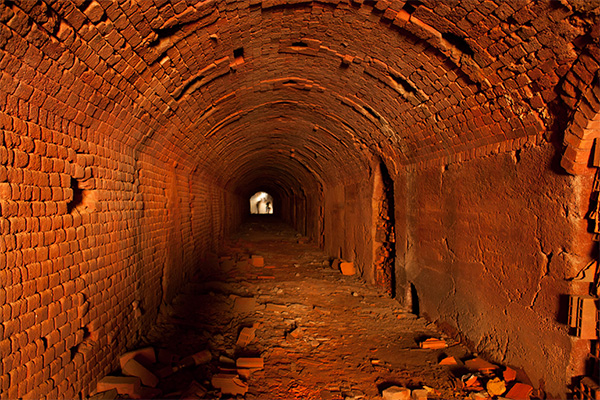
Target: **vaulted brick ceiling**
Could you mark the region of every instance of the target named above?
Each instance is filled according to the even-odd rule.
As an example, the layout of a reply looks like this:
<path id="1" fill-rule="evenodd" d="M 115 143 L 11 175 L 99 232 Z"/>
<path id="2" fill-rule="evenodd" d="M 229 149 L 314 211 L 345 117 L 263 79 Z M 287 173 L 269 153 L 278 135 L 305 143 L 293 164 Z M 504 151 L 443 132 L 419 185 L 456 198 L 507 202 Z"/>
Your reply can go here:
<path id="1" fill-rule="evenodd" d="M 11 38 L 3 46 L 21 48 L 27 62 L 34 70 L 43 64 L 25 42 L 40 48 L 65 69 L 61 71 L 53 65 L 46 77 L 47 94 L 57 106 L 66 107 L 66 117 L 97 129 L 100 135 L 130 143 L 161 143 L 156 149 L 166 157 L 187 164 L 209 166 L 226 186 L 245 193 L 262 184 L 272 188 L 311 187 L 350 178 L 370 164 L 372 157 L 381 157 L 397 169 L 406 165 L 441 159 L 451 161 L 490 152 L 513 140 L 534 141 L 557 116 L 548 105 L 559 96 L 576 98 L 578 93 L 565 93 L 561 80 L 576 62 L 581 62 L 581 81 L 591 81 L 597 57 L 593 31 L 593 2 L 525 1 L 398 1 L 300 0 L 192 1 L 174 0 L 99 2 L 61 0 L 38 3 L 25 1 L 9 8 L 16 14 L 4 13 L 10 27 L 26 39 Z M 74 76 L 81 76 L 86 85 L 69 88 Z M 28 32 L 27 14 L 38 24 Z"/>

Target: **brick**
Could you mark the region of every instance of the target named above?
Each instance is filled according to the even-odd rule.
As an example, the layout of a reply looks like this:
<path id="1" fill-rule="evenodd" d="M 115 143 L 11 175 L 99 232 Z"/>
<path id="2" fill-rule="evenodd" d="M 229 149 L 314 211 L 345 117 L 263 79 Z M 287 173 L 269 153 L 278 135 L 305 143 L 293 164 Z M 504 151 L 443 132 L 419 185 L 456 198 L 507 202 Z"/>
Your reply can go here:
<path id="1" fill-rule="evenodd" d="M 343 275 L 354 275 L 356 274 L 356 270 L 353 262 L 347 262 L 343 261 L 338 265 L 340 265 L 340 269 Z"/>
<path id="2" fill-rule="evenodd" d="M 126 395 L 130 396 L 134 398 L 140 398 L 141 382 L 140 378 L 134 377 L 124 377 L 110 376 L 106 376 L 99 380 L 97 384 L 96 390 L 99 392 L 109 391 L 115 389 L 118 394 Z"/>
<path id="3" fill-rule="evenodd" d="M 382 398 L 385 400 L 411 400 L 411 390 L 407 388 L 395 386 L 392 386 L 387 388 L 382 391 Z"/>
<path id="4" fill-rule="evenodd" d="M 135 350 L 124 354 L 119 357 L 119 362 L 122 369 L 123 369 L 130 359 L 134 359 L 140 363 L 144 366 L 148 367 L 155 363 L 156 363 L 156 356 L 154 348 L 150 347 L 146 347 L 144 348 Z"/>
<path id="5" fill-rule="evenodd" d="M 151 387 L 155 387 L 159 384 L 159 379 L 151 372 L 140 363 L 133 358 L 132 358 L 127 361 L 122 369 L 124 375 L 132 376 L 140 378 L 143 385 Z"/>
<path id="6" fill-rule="evenodd" d="M 252 327 L 244 327 L 240 332 L 236 344 L 236 346 L 243 347 L 245 347 L 253 341 L 255 337 L 256 331 L 256 329 Z M 267 307 L 268 309 L 268 304 Z"/>
<path id="7" fill-rule="evenodd" d="M 241 357 L 243 358 L 238 358 L 236 361 L 236 365 L 238 368 L 259 369 L 263 369 L 264 367 L 264 361 L 262 357 Z"/>
<path id="8" fill-rule="evenodd" d="M 264 261 L 264 257 L 255 255 L 254 254 L 251 258 L 252 265 L 258 267 L 264 267 L 265 263 Z"/>
<path id="9" fill-rule="evenodd" d="M 233 311 L 244 313 L 249 312 L 253 312 L 258 310 L 259 306 L 254 298 L 239 297 L 235 297 L 234 302 Z"/>
<path id="10" fill-rule="evenodd" d="M 533 390 L 533 387 L 527 384 L 516 382 L 503 397 L 514 400 L 528 400 Z"/>
<path id="11" fill-rule="evenodd" d="M 248 385 L 241 381 L 237 375 L 227 374 L 217 374 L 212 377 L 211 382 L 213 387 L 220 390 L 222 394 L 239 395 L 245 395 L 248 390 Z"/>

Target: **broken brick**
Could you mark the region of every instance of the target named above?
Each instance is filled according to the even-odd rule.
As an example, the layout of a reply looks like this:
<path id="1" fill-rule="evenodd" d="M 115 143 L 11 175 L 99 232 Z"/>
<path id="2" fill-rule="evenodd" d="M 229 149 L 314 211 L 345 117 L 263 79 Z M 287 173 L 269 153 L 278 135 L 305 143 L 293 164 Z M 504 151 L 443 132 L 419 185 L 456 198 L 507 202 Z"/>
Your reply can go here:
<path id="1" fill-rule="evenodd" d="M 150 366 L 156 362 L 156 355 L 154 349 L 151 347 L 144 348 L 128 352 L 120 356 L 119 362 L 122 369 L 130 359 L 135 359 L 140 363 L 145 366 Z"/>
<path id="2" fill-rule="evenodd" d="M 240 332 L 236 344 L 239 347 L 245 347 L 253 341 L 255 337 L 256 329 L 252 327 L 252 328 L 248 327 L 244 327 Z"/>
<path id="3" fill-rule="evenodd" d="M 509 367 L 505 367 L 507 368 L 503 371 L 503 378 L 506 382 L 510 382 L 515 380 L 517 377 L 517 371 Z"/>
<path id="4" fill-rule="evenodd" d="M 516 382 L 504 396 L 506 398 L 514 400 L 526 400 L 530 399 L 530 396 L 533 390 L 532 386 L 522 383 Z"/>
<path id="5" fill-rule="evenodd" d="M 469 370 L 481 372 L 485 374 L 490 374 L 499 367 L 487 361 L 478 357 L 476 358 L 465 361 L 465 365 Z"/>
<path id="6" fill-rule="evenodd" d="M 241 381 L 237 375 L 227 374 L 217 374 L 212 377 L 211 381 L 211 385 L 215 388 L 220 390 L 222 394 L 240 395 L 244 395 L 248 390 L 248 385 Z"/>
<path id="7" fill-rule="evenodd" d="M 125 375 L 141 378 L 140 379 L 143 385 L 151 387 L 156 387 L 159 381 L 157 377 L 134 358 L 131 358 L 125 365 L 122 369 L 122 373 Z"/>
<path id="8" fill-rule="evenodd" d="M 356 270 L 353 262 L 341 262 L 340 265 L 340 269 L 343 275 L 348 275 L 348 276 L 356 274 Z"/>
<path id="9" fill-rule="evenodd" d="M 452 356 L 442 359 L 439 363 L 439 365 L 457 365 L 458 363 L 455 357 L 450 357 Z"/>
<path id="10" fill-rule="evenodd" d="M 97 391 L 100 392 L 108 391 L 114 389 L 116 390 L 118 394 L 124 394 L 135 398 L 139 398 L 140 394 L 141 384 L 141 380 L 137 377 L 128 377 L 110 376 L 106 376 L 97 382 Z"/>
<path id="11" fill-rule="evenodd" d="M 411 396 L 411 389 L 396 386 L 392 386 L 382 391 L 382 396 L 384 400 L 410 400 Z"/>

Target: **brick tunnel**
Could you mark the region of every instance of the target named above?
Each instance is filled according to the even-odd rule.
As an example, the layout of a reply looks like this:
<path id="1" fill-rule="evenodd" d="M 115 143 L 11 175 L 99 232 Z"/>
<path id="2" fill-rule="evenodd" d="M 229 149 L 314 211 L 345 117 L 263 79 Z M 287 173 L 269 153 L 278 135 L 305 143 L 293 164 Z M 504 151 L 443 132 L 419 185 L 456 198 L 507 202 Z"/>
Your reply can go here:
<path id="1" fill-rule="evenodd" d="M 274 215 L 263 217 L 284 221 L 330 259 L 352 262 L 362 286 L 376 289 L 489 361 L 521 368 L 548 398 L 598 399 L 598 311 L 598 170 L 600 166 L 599 7 L 597 1 L 411 0 L 114 0 L 4 0 L 0 8 L 0 399 L 87 398 L 95 393 L 99 379 L 119 368 L 119 356 L 135 348 L 190 280 L 213 274 L 228 238 L 249 220 L 249 199 L 261 190 L 272 197 Z"/>

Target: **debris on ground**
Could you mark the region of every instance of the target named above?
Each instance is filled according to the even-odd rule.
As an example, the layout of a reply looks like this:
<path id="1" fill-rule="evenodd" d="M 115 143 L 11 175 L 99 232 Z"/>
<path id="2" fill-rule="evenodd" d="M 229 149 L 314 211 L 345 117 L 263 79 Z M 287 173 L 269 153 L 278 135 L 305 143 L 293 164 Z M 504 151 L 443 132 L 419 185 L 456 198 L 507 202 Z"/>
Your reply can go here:
<path id="1" fill-rule="evenodd" d="M 294 399 L 317 400 L 348 400 L 371 399 L 398 400 L 453 399 L 527 399 L 534 394 L 532 385 L 517 368 L 498 366 L 470 353 L 463 344 L 444 339 L 435 325 L 405 309 L 395 300 L 360 279 L 353 263 L 327 257 L 314 243 L 298 239 L 292 231 L 281 225 L 269 225 L 269 229 L 250 224 L 254 229 L 243 230 L 222 248 L 210 277 L 192 277 L 187 288 L 170 304 L 165 304 L 153 329 L 142 338 L 139 349 L 124 354 L 119 358 L 121 370 L 99 381 L 94 400 L 110 400 L 117 398 L 211 399 L 232 398 L 283 400 Z"/>

